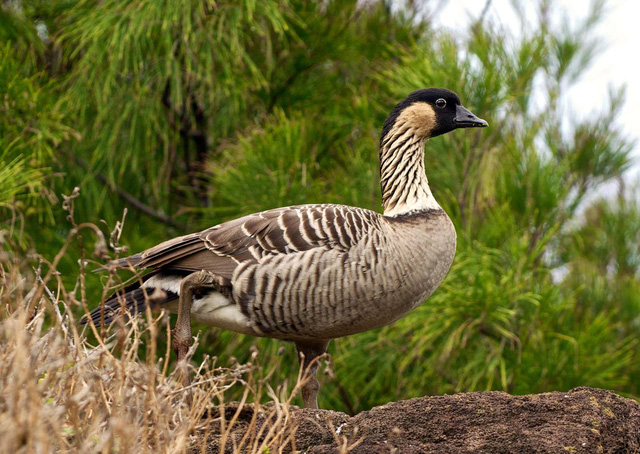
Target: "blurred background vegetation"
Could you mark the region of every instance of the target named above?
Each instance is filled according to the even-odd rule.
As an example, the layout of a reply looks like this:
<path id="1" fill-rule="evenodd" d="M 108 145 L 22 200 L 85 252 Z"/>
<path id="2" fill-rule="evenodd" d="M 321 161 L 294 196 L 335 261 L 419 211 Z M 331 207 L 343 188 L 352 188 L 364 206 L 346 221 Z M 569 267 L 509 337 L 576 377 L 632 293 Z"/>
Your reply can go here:
<path id="1" fill-rule="evenodd" d="M 53 260 L 73 227 L 62 207 L 63 196 L 80 187 L 74 208 L 76 221 L 98 223 L 107 235 L 128 208 L 122 239 L 131 254 L 173 237 L 259 210 L 291 204 L 333 202 L 380 210 L 377 146 L 382 123 L 393 106 L 415 88 L 446 87 L 459 93 L 464 104 L 491 124 L 490 129 L 456 132 L 428 142 L 425 163 L 434 194 L 457 225 L 458 252 L 449 276 L 428 302 L 393 326 L 334 341 L 330 348 L 335 377 L 322 377 L 321 407 L 354 412 L 393 400 L 463 391 L 500 390 L 518 394 L 568 389 L 582 385 L 614 389 L 626 396 L 640 397 L 640 208 L 636 194 L 622 178 L 633 146 L 615 120 L 624 100 L 624 90 L 612 91 L 610 99 L 593 99 L 594 114 L 581 121 L 566 118 L 559 100 L 594 60 L 597 36 L 588 32 L 602 15 L 603 3 L 595 2 L 584 22 L 548 20 L 555 12 L 553 1 L 539 0 L 537 19 L 506 25 L 479 18 L 463 34 L 453 35 L 431 23 L 440 2 L 268 0 L 144 0 L 136 2 L 71 0 L 2 1 L 0 8 L 0 247 L 5 269 L 19 263 L 18 257 Z M 250 359 L 250 346 L 257 345 L 265 362 L 285 348 L 283 367 L 275 381 L 297 374 L 294 346 L 204 327 L 198 354 L 217 355 L 221 362 Z M 60 284 L 76 290 L 83 251 L 75 240 L 59 259 Z M 91 308 L 103 294 L 100 275 L 89 275 L 86 285 Z M 33 268 L 24 267 L 25 287 L 33 284 Z M 84 246 L 98 240 L 85 232 Z"/>

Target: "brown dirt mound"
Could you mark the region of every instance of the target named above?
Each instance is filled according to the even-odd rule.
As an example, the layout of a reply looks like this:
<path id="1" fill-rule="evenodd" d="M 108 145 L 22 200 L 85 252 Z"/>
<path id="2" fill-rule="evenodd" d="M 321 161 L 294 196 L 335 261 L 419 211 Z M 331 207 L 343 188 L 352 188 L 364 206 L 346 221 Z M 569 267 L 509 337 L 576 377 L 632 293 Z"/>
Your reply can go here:
<path id="1" fill-rule="evenodd" d="M 351 417 L 343 413 L 326 410 L 289 409 L 288 423 L 294 436 L 283 445 L 269 447 L 268 452 L 285 452 L 326 453 L 351 452 L 359 454 L 372 453 L 634 453 L 640 453 L 640 405 L 635 401 L 621 397 L 610 391 L 581 387 L 570 391 L 521 396 L 514 396 L 501 392 L 481 392 L 419 398 L 386 404 Z M 246 435 L 247 425 L 241 423 L 252 418 L 259 423 L 252 430 L 258 431 L 270 419 L 263 416 L 256 419 L 252 409 L 243 410 L 231 438 L 239 439 Z M 219 452 L 219 438 L 214 431 L 207 436 L 207 452 Z M 232 408 L 227 408 L 226 413 L 233 414 Z"/>

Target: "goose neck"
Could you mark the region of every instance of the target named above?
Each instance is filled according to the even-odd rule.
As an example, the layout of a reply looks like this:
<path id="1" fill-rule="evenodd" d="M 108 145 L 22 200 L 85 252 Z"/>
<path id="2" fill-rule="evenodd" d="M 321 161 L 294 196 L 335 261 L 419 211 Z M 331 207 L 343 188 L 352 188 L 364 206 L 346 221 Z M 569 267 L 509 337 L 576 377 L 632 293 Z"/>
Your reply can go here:
<path id="1" fill-rule="evenodd" d="M 410 213 L 424 211 L 441 208 L 434 198 L 429 186 L 427 177 L 425 172 L 424 149 L 426 138 L 421 138 L 416 135 L 405 133 L 381 144 L 380 155 L 380 167 L 382 198 L 385 216 L 393 217 Z"/>

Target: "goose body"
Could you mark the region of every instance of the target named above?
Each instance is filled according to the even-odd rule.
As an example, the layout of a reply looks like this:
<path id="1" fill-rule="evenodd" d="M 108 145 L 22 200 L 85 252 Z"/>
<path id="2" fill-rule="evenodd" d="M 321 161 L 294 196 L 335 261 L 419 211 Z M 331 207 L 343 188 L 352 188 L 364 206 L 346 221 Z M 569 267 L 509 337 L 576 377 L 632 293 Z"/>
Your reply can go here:
<path id="1" fill-rule="evenodd" d="M 202 232 L 172 240 L 127 260 L 136 266 L 163 270 L 148 279 L 142 286 L 153 299 L 168 300 L 167 309 L 176 313 L 181 281 L 185 272 L 204 270 L 214 273 L 219 280 L 217 288 L 195 296 L 191 310 L 192 318 L 198 322 L 251 335 L 289 339 L 332 339 L 383 326 L 396 321 L 425 300 L 441 282 L 449 268 L 455 252 L 455 229 L 442 209 L 394 218 L 388 218 L 368 210 L 337 205 L 304 205 L 266 211 L 222 224 Z"/>
<path id="2" fill-rule="evenodd" d="M 446 276 L 455 254 L 456 234 L 451 220 L 433 198 L 425 172 L 423 151 L 426 140 L 457 128 L 488 125 L 463 107 L 455 93 L 442 89 L 426 89 L 412 93 L 393 110 L 384 125 L 380 148 L 380 168 L 384 214 L 360 208 L 332 204 L 294 206 L 265 211 L 220 224 L 200 232 L 172 239 L 136 255 L 114 262 L 115 267 L 150 269 L 142 285 L 125 289 L 124 298 L 117 294 L 89 315 L 95 323 L 110 323 L 124 306 L 133 315 L 149 305 L 177 312 L 181 303 L 190 305 L 190 316 L 198 322 L 250 335 L 292 340 L 304 353 L 321 354 L 331 339 L 385 326 L 401 318 L 428 298 Z M 201 271 L 210 276 L 210 285 L 194 290 L 188 302 L 184 303 L 179 296 L 187 276 Z M 309 344 L 316 349 L 304 350 Z"/>

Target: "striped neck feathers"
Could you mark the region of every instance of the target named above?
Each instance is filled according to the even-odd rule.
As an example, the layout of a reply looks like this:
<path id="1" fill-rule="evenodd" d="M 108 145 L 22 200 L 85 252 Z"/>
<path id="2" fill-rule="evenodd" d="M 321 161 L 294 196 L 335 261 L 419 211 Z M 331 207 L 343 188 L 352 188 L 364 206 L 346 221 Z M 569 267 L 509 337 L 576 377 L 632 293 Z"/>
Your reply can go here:
<path id="1" fill-rule="evenodd" d="M 441 208 L 434 198 L 429 186 L 425 172 L 424 157 L 424 147 L 430 131 L 434 129 L 436 124 L 435 113 L 429 105 L 419 102 L 405 108 L 395 119 L 392 126 L 385 128 L 385 133 L 381 139 L 380 154 L 380 165 L 382 200 L 385 216 L 393 217 L 405 214 Z"/>

